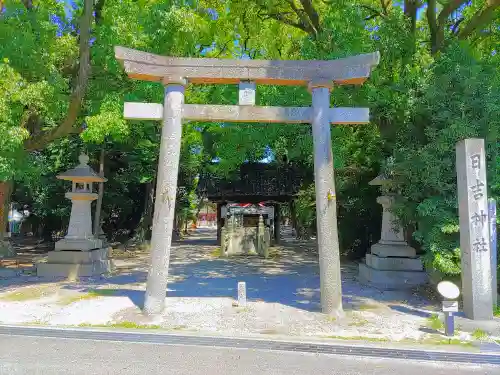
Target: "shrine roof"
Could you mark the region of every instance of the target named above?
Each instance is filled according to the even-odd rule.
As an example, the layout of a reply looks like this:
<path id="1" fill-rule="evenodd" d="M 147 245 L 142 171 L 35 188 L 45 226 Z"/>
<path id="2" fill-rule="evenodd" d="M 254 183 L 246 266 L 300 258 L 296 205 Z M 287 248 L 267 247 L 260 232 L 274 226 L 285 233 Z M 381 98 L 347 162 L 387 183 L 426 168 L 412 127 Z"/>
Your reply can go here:
<path id="1" fill-rule="evenodd" d="M 297 194 L 304 181 L 312 181 L 312 171 L 300 165 L 279 165 L 272 163 L 245 163 L 240 166 L 239 171 L 232 176 L 228 177 L 222 177 L 209 173 L 205 173 L 200 176 L 197 191 L 202 195 L 215 202 L 228 201 L 239 202 L 258 203 L 264 201 L 284 202 L 288 201 Z"/>

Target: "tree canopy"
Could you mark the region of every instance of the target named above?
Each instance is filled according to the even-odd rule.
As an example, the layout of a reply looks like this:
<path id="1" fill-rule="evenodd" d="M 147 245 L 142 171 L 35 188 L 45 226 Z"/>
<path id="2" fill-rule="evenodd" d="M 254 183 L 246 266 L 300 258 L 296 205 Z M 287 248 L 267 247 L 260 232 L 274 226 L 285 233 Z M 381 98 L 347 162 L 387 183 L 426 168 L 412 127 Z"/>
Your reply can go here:
<path id="1" fill-rule="evenodd" d="M 458 218 L 454 151 L 456 142 L 465 137 L 485 137 L 488 147 L 488 183 L 490 196 L 498 198 L 500 192 L 498 144 L 500 101 L 500 0 L 418 0 L 392 1 L 262 0 L 82 0 L 68 1 L 46 0 L 2 0 L 0 6 L 0 181 L 16 181 L 14 199 L 29 205 L 48 232 L 63 228 L 68 205 L 59 198 L 65 188 L 53 175 L 75 164 L 79 150 L 88 152 L 96 164 L 101 148 L 106 152 L 105 174 L 108 178 L 103 209 L 107 232 L 133 234 L 151 211 L 151 191 L 154 187 L 159 139 L 159 124 L 146 121 L 124 121 L 122 113 L 124 101 L 163 102 L 163 89 L 160 84 L 129 80 L 115 59 L 113 49 L 117 45 L 170 56 L 264 59 L 331 59 L 361 53 L 380 51 L 382 61 L 362 87 L 341 86 L 333 88 L 332 106 L 370 106 L 371 124 L 360 126 L 341 126 L 331 129 L 337 179 L 340 242 L 344 253 L 361 257 L 379 236 L 380 209 L 374 198 L 380 193 L 367 182 L 382 172 L 390 174 L 401 197 L 396 214 L 409 229 L 415 245 L 426 253 L 427 266 L 449 274 L 459 273 Z M 186 217 L 201 201 L 195 194 L 198 174 L 205 170 L 227 176 L 245 161 L 258 161 L 268 156 L 275 163 L 297 161 L 312 169 L 312 140 L 310 127 L 304 125 L 188 123 L 183 128 L 178 208 Z M 310 94 L 303 87 L 258 86 L 256 99 L 259 105 L 310 106 Z M 186 103 L 236 104 L 238 88 L 233 85 L 188 86 Z M 314 232 L 314 190 L 309 183 L 298 197 L 297 224 Z"/>

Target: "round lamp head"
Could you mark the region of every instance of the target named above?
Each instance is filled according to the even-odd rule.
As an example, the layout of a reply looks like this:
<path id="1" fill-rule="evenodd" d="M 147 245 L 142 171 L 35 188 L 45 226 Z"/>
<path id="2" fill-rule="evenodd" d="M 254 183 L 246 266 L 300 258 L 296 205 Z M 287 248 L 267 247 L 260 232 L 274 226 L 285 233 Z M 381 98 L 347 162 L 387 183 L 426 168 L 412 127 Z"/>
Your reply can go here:
<path id="1" fill-rule="evenodd" d="M 449 281 L 441 281 L 437 286 L 438 292 L 445 298 L 451 300 L 456 299 L 460 295 L 460 291 L 457 285 L 456 285 Z"/>

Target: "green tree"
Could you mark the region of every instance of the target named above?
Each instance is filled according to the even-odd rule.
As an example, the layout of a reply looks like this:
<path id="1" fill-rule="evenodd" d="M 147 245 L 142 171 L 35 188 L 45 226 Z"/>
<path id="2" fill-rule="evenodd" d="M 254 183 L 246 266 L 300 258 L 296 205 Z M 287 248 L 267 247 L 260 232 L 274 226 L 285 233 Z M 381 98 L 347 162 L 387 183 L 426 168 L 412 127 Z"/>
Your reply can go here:
<path id="1" fill-rule="evenodd" d="M 93 0 L 85 0 L 78 16 L 70 20 L 65 16 L 64 5 L 54 0 L 48 1 L 23 0 L 23 1 L 3 1 L 0 5 L 0 33 L 2 40 L 0 47 L 0 88 L 0 133 L 5 141 L 2 142 L 0 152 L 1 189 L 0 194 L 0 235 L 3 239 L 6 223 L 6 209 L 9 201 L 13 175 L 19 171 L 20 161 L 24 150 L 30 151 L 44 148 L 52 141 L 78 131 L 79 125 L 78 119 L 89 76 L 90 43 L 90 30 L 92 22 Z M 73 32 L 73 28 L 78 31 L 78 36 Z"/>

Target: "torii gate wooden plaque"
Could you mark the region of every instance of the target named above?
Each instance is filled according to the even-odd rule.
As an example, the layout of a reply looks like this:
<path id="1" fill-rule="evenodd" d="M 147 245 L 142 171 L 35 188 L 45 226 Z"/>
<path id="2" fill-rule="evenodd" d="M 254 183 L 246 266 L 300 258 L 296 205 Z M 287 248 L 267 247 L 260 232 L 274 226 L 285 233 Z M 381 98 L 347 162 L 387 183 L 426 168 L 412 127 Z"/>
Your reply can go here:
<path id="1" fill-rule="evenodd" d="M 369 110 L 365 108 L 330 108 L 330 91 L 334 84 L 362 84 L 369 76 L 372 70 L 379 62 L 379 52 L 328 61 L 279 61 L 165 57 L 117 46 L 114 55 L 123 65 L 129 78 L 158 82 L 165 85 L 165 104 L 125 103 L 124 113 L 125 119 L 159 120 L 163 121 L 157 179 L 151 246 L 151 261 L 148 275 L 144 309 L 145 314 L 158 314 L 164 310 L 175 205 L 183 119 L 212 122 L 312 123 L 314 163 L 320 277 L 321 306 L 324 313 L 338 315 L 342 313 L 341 279 L 333 161 L 330 124 L 361 124 L 369 122 Z M 255 107 L 255 84 L 294 85 L 308 86 L 312 94 L 312 107 Z M 184 88 L 188 84 L 240 84 L 239 105 L 202 105 L 184 104 Z"/>

